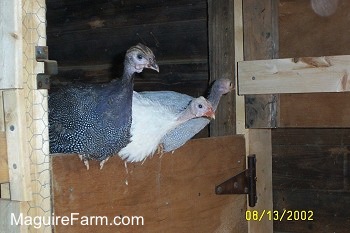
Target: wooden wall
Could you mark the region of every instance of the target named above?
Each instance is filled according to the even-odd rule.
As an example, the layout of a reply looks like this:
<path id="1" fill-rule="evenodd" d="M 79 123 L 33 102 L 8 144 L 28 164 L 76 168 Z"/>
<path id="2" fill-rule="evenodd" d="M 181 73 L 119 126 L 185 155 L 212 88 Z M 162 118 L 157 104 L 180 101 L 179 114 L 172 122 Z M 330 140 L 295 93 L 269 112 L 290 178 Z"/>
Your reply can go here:
<path id="1" fill-rule="evenodd" d="M 312 210 L 314 214 L 314 221 L 274 221 L 274 232 L 329 232 L 346 233 L 350 227 L 349 168 L 350 129 L 313 129 L 278 129 L 272 131 L 273 153 L 273 184 L 274 208 L 281 211 L 285 209 L 290 210 Z M 311 8 L 310 1 L 298 0 L 292 1 L 280 0 L 279 11 L 279 43 L 280 47 L 279 54 L 280 58 L 309 56 L 340 55 L 350 54 L 350 46 L 348 41 L 350 17 L 348 15 L 350 8 L 350 1 L 340 0 L 337 11 L 329 17 L 322 17 L 316 14 Z M 297 105 L 301 96 L 304 101 L 311 103 L 322 100 L 324 108 L 315 109 L 320 116 L 324 111 L 328 111 L 341 98 L 350 99 L 350 95 L 346 93 L 341 94 L 329 93 L 322 94 L 310 94 L 306 96 L 302 94 L 280 96 L 286 101 L 293 104 L 289 106 Z M 333 112 L 334 116 L 342 113 Z"/>
<path id="2" fill-rule="evenodd" d="M 92 0 L 47 0 L 47 40 L 51 59 L 58 61 L 59 73 L 53 83 L 53 88 L 56 84 L 69 83 L 76 80 L 90 82 L 105 82 L 121 74 L 125 51 L 131 46 L 140 42 L 145 44 L 153 50 L 160 67 L 160 73 L 145 71 L 136 79 L 135 90 L 171 90 L 180 91 L 194 96 L 203 95 L 207 89 L 208 81 L 207 1 L 203 0 L 184 1 L 138 0 L 118 1 L 102 0 L 98 1 Z"/>

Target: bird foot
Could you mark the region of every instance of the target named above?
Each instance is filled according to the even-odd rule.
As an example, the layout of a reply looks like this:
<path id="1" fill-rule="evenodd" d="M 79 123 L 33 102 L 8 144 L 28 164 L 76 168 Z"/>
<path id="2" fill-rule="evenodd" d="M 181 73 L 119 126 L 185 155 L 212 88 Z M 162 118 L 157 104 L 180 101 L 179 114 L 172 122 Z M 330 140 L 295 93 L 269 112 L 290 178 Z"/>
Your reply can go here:
<path id="1" fill-rule="evenodd" d="M 79 154 L 78 155 L 79 158 L 82 162 L 83 160 L 83 162 L 86 167 L 88 171 L 89 169 L 89 163 L 87 159 L 85 159 L 83 155 Z"/>
<path id="2" fill-rule="evenodd" d="M 164 153 L 164 146 L 162 143 L 158 145 L 157 148 L 157 155 L 158 153 L 161 157 Z"/>
<path id="3" fill-rule="evenodd" d="M 89 170 L 89 164 L 88 160 L 83 160 L 85 167 L 86 165 L 87 170 Z"/>
<path id="4" fill-rule="evenodd" d="M 102 170 L 105 163 L 106 162 L 108 161 L 109 157 L 107 158 L 106 159 L 101 161 L 100 164 L 100 170 Z"/>

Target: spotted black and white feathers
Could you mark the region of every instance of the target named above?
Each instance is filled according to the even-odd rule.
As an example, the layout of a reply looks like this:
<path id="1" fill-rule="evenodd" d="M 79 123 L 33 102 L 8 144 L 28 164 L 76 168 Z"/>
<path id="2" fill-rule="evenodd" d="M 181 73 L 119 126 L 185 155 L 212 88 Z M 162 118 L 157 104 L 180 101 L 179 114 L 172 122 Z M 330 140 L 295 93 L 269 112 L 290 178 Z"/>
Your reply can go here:
<path id="1" fill-rule="evenodd" d="M 101 168 L 106 160 L 117 153 L 128 144 L 131 136 L 130 131 L 132 116 L 133 76 L 135 72 L 141 72 L 145 67 L 159 71 L 159 69 L 152 51 L 147 47 L 141 44 L 139 44 L 130 48 L 126 53 L 124 63 L 124 72 L 121 78 L 117 79 L 105 84 L 82 84 L 65 87 L 56 92 L 50 94 L 49 99 L 49 121 L 50 153 L 77 153 L 88 168 L 88 160 L 94 159 L 100 161 Z"/>

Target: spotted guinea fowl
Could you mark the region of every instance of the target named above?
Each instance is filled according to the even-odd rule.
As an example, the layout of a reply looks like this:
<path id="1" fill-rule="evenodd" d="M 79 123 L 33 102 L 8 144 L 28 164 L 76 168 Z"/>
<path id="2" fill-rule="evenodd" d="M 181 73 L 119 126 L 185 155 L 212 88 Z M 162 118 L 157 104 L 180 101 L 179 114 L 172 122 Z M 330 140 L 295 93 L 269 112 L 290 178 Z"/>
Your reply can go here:
<path id="1" fill-rule="evenodd" d="M 149 156 L 153 155 L 163 137 L 168 131 L 185 122 L 188 120 L 198 117 L 204 117 L 202 116 L 213 118 L 214 114 L 211 104 L 203 97 L 196 98 L 191 101 L 187 102 L 183 109 L 176 109 L 162 105 L 159 101 L 154 101 L 135 92 L 134 91 L 132 110 L 132 121 L 131 132 L 132 136 L 129 144 L 118 153 L 119 156 L 129 162 L 136 162 L 145 160 Z"/>
<path id="2" fill-rule="evenodd" d="M 100 161 L 100 169 L 102 169 L 104 163 L 109 157 L 114 155 L 122 148 L 128 144 L 131 136 L 130 130 L 132 119 L 133 73 L 140 73 L 145 68 L 153 69 L 159 72 L 159 68 L 155 60 L 153 52 L 146 46 L 139 44 L 130 48 L 126 53 L 124 63 L 124 71 L 122 77 L 105 84 L 80 84 L 62 88 L 58 91 L 50 94 L 49 99 L 49 127 L 50 149 L 50 153 L 77 153 L 89 170 L 89 165 L 88 160 L 94 159 Z"/>
<path id="3" fill-rule="evenodd" d="M 170 131 L 165 135 L 161 141 L 161 148 L 162 152 L 166 152 L 173 151 L 177 149 L 183 145 L 205 127 L 210 121 L 208 118 L 203 117 L 199 118 L 192 119 L 181 124 L 174 129 Z M 179 109 L 183 108 L 187 103 L 193 99 L 193 97 L 183 94 L 175 92 L 169 91 L 147 91 L 145 92 L 140 92 L 140 94 L 151 99 L 155 101 L 157 100 L 163 105 L 168 106 L 172 108 Z M 210 93 L 208 97 L 208 101 L 212 104 L 214 111 L 216 111 L 220 100 L 223 95 L 233 90 L 233 86 L 232 81 L 226 78 L 222 78 L 214 81 Z"/>

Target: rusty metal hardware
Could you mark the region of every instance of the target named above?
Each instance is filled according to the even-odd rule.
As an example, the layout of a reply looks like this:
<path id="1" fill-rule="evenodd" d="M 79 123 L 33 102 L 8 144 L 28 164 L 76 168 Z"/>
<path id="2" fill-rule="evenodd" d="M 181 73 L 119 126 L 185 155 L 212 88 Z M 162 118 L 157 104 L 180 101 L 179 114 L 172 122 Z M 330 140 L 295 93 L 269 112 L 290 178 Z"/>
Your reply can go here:
<path id="1" fill-rule="evenodd" d="M 57 61 L 48 59 L 48 47 L 46 46 L 37 46 L 35 47 L 36 57 L 36 61 L 40 62 L 44 62 L 44 73 L 41 73 L 37 74 L 37 88 L 40 89 L 49 89 L 50 87 L 50 83 L 49 79 L 51 75 L 54 75 L 58 73 L 57 62 Z"/>
<path id="2" fill-rule="evenodd" d="M 248 194 L 248 199 L 249 205 L 250 207 L 254 207 L 257 201 L 256 184 L 256 156 L 254 155 L 250 155 L 247 157 L 248 161 L 248 169 L 227 180 L 219 185 L 215 187 L 215 192 L 217 195 L 230 194 Z"/>

